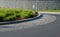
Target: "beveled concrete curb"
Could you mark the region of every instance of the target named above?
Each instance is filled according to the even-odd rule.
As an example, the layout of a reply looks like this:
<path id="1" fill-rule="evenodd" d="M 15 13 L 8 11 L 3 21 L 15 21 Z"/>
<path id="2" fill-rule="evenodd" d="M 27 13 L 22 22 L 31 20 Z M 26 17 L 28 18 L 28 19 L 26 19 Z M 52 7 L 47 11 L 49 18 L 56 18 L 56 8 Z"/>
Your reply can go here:
<path id="1" fill-rule="evenodd" d="M 18 30 L 23 29 L 34 27 L 40 25 L 44 25 L 52 22 L 56 20 L 56 17 L 52 15 L 42 15 L 44 16 L 40 16 L 31 20 L 19 23 L 10 24 L 4 25 L 0 25 L 0 32 L 10 31 L 14 30 Z"/>
<path id="2" fill-rule="evenodd" d="M 10 28 L 11 27 L 12 28 L 13 26 L 16 26 L 14 24 L 18 24 L 18 23 L 24 23 L 29 21 L 32 21 L 41 17 L 44 15 L 40 14 L 39 12 L 38 15 L 36 17 L 28 18 L 28 19 L 23 19 L 23 20 L 9 21 L 9 22 L 0 22 L 0 28 Z M 12 25 L 13 24 L 13 25 Z"/>

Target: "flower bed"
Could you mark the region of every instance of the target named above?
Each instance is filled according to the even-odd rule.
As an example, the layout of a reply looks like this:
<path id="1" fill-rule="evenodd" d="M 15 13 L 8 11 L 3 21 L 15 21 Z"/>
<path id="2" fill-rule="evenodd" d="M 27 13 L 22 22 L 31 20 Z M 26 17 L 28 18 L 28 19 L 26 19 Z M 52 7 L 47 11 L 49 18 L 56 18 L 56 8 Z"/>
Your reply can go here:
<path id="1" fill-rule="evenodd" d="M 6 22 L 10 21 L 21 20 L 34 17 L 38 15 L 38 13 L 32 10 L 27 10 L 15 8 L 0 8 L 0 22 Z"/>

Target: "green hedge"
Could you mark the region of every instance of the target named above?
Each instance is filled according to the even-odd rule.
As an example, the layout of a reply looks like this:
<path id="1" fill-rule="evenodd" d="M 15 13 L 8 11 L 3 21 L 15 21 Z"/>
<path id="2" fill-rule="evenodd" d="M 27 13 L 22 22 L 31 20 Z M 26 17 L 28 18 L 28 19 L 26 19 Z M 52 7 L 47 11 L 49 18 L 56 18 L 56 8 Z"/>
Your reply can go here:
<path id="1" fill-rule="evenodd" d="M 27 10 L 16 8 L 0 8 L 0 22 L 7 21 L 18 20 L 16 18 L 24 19 L 36 16 L 35 13 L 36 12 L 31 10 Z"/>

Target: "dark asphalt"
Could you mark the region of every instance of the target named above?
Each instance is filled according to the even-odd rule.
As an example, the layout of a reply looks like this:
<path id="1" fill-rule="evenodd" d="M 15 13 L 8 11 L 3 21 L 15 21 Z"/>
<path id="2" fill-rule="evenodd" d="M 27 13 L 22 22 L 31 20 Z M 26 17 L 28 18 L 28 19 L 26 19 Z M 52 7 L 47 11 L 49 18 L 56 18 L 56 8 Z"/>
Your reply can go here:
<path id="1" fill-rule="evenodd" d="M 0 32 L 0 37 L 60 37 L 60 15 L 55 14 L 53 15 L 57 17 L 56 21 L 53 22 L 48 24 L 42 25 L 41 25 L 34 27 L 29 28 L 20 30 L 12 31 Z"/>

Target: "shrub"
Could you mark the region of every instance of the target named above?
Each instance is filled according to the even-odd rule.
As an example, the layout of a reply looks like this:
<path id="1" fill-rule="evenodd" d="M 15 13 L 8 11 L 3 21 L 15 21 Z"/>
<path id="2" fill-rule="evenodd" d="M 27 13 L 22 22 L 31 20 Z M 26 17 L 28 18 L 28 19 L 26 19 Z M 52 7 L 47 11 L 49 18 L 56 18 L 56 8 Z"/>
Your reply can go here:
<path id="1" fill-rule="evenodd" d="M 11 21 L 15 20 L 16 17 L 14 16 L 8 16 L 10 17 L 6 17 L 2 20 L 7 21 Z"/>
<path id="2" fill-rule="evenodd" d="M 16 8 L 0 8 L 0 22 L 6 21 L 10 21 L 20 19 L 24 19 L 36 16 L 36 12 L 31 10 L 24 10 Z"/>
<path id="3" fill-rule="evenodd" d="M 0 13 L 0 21 L 2 22 L 5 17 L 5 14 L 4 13 Z"/>
<path id="4" fill-rule="evenodd" d="M 13 10 L 7 10 L 6 13 L 6 17 L 9 16 L 11 16 L 15 14 Z"/>

